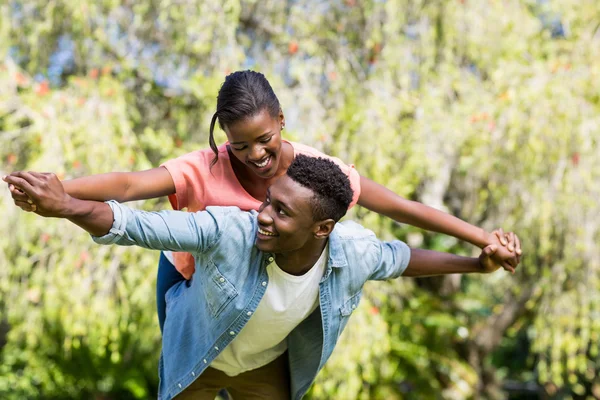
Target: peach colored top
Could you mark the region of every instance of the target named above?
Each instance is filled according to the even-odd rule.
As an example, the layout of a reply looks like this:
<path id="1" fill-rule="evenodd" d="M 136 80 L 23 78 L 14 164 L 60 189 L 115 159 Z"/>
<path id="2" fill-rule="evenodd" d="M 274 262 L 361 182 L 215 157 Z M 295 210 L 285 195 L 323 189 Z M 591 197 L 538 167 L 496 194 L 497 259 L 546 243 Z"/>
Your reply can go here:
<path id="1" fill-rule="evenodd" d="M 174 209 L 179 210 L 186 208 L 190 212 L 202 211 L 208 206 L 236 206 L 243 210 L 258 210 L 262 202 L 254 198 L 246 191 L 238 180 L 232 167 L 225 143 L 218 147 L 219 157 L 214 166 L 210 169 L 210 164 L 215 155 L 210 148 L 196 151 L 168 161 L 162 164 L 172 176 L 176 189 L 176 193 L 169 196 L 169 201 Z M 336 163 L 349 178 L 354 193 L 350 208 L 357 203 L 361 191 L 360 182 L 360 177 L 353 165 L 346 165 L 340 159 L 326 155 L 311 147 L 297 143 L 284 141 L 292 145 L 295 155 L 302 154 L 309 156 L 326 158 Z M 172 253 L 177 270 L 193 267 L 194 261 L 191 255 L 187 253 Z"/>

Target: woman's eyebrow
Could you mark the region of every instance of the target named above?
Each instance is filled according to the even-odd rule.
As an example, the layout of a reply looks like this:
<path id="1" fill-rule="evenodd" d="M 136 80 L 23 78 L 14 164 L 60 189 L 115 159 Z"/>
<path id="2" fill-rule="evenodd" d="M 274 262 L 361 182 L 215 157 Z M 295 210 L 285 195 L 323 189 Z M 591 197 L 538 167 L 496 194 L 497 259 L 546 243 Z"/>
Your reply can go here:
<path id="1" fill-rule="evenodd" d="M 257 140 L 259 140 L 273 133 L 271 132 L 273 131 L 268 131 L 257 138 Z M 235 145 L 244 144 L 247 142 L 245 141 L 240 141 L 238 142 L 230 142 L 230 145 Z"/>

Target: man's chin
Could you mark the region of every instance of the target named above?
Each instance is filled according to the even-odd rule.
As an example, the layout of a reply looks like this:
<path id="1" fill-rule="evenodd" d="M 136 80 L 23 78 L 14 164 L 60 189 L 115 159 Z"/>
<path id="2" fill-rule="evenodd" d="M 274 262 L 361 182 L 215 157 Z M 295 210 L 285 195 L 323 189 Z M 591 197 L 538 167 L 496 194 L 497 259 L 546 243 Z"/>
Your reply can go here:
<path id="1" fill-rule="evenodd" d="M 265 252 L 275 252 L 276 249 L 273 248 L 276 246 L 273 246 L 269 243 L 263 241 L 259 239 L 257 239 L 255 243 L 256 246 L 260 251 Z"/>

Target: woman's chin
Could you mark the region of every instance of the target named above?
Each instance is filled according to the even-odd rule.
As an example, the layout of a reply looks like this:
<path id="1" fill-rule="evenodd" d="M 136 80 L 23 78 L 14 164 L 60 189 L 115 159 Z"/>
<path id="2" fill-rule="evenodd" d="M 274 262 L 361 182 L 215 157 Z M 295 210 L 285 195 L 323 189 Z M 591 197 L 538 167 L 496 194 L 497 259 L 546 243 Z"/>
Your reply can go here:
<path id="1" fill-rule="evenodd" d="M 273 157 L 272 156 L 266 167 L 262 168 L 257 168 L 257 167 L 253 165 L 252 168 L 253 172 L 257 175 L 264 179 L 268 179 L 272 178 L 276 175 L 278 167 L 278 162 L 276 161 L 278 160 Z"/>

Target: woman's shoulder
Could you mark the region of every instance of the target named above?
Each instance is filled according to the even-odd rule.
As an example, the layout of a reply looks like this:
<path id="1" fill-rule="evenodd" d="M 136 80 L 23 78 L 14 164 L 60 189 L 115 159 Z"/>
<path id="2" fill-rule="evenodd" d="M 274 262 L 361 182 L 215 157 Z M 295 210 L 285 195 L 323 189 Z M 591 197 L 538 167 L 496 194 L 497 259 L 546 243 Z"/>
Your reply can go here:
<path id="1" fill-rule="evenodd" d="M 173 166 L 177 165 L 182 166 L 187 164 L 199 168 L 209 167 L 212 163 L 215 157 L 214 151 L 210 148 L 205 148 L 190 152 L 169 160 L 162 164 Z M 228 162 L 228 154 L 226 148 L 226 143 L 218 147 L 218 152 L 219 156 L 214 166 L 217 168 L 225 162 Z"/>
<path id="2" fill-rule="evenodd" d="M 288 141 L 288 143 L 290 143 L 294 149 L 295 154 L 301 154 L 314 157 L 317 157 L 332 158 L 332 157 L 313 147 L 300 143 Z"/>
<path id="3" fill-rule="evenodd" d="M 316 157 L 325 158 L 330 160 L 341 166 L 348 166 L 345 162 L 341 160 L 337 157 L 326 154 L 319 150 L 310 146 L 299 143 L 293 142 L 288 142 L 293 146 L 295 154 L 301 154 L 312 157 Z"/>

